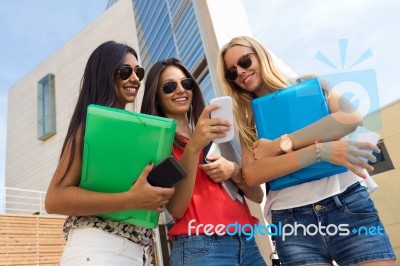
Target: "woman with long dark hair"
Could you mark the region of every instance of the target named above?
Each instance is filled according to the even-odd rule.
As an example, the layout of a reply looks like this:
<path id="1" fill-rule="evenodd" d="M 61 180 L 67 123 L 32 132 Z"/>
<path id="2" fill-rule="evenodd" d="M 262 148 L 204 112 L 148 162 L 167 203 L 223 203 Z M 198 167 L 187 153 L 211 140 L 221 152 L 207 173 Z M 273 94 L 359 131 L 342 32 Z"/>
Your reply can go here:
<path id="1" fill-rule="evenodd" d="M 210 112 L 220 108 L 216 105 L 205 106 L 202 94 L 199 86 L 192 75 L 182 63 L 177 58 L 170 58 L 155 63 L 150 70 L 147 78 L 141 110 L 142 113 L 171 118 L 177 120 L 177 131 L 173 148 L 173 154 L 180 162 L 187 172 L 187 177 L 177 185 L 175 193 L 167 205 L 167 209 L 175 219 L 175 223 L 169 232 L 172 242 L 171 265 L 188 265 L 193 266 L 216 265 L 247 265 L 256 266 L 265 264 L 254 238 L 254 225 L 258 223 L 257 219 L 251 215 L 246 200 L 232 200 L 222 186 L 221 182 L 231 179 L 243 193 L 245 197 L 257 203 L 261 203 L 263 196 L 261 187 L 248 187 L 243 180 L 241 168 L 234 162 L 230 161 L 219 155 L 207 156 L 210 163 L 204 163 L 204 147 L 215 138 L 225 137 L 225 133 L 231 126 L 228 121 L 220 118 L 209 118 Z M 236 226 L 237 231 L 228 231 Z"/>
<path id="2" fill-rule="evenodd" d="M 110 41 L 102 44 L 93 51 L 87 63 L 81 83 L 81 89 L 62 149 L 60 160 L 47 192 L 45 205 L 48 213 L 68 215 L 63 230 L 64 237 L 67 241 L 61 261 L 61 265 L 83 265 L 89 263 L 93 265 L 150 265 L 152 261 L 153 241 L 151 229 L 101 218 L 94 215 L 127 210 L 143 209 L 161 212 L 165 210 L 165 205 L 174 192 L 172 188 L 153 187 L 149 185 L 146 178 L 152 168 L 152 164 L 144 168 L 140 176 L 129 191 L 118 193 L 103 193 L 86 190 L 79 187 L 81 174 L 83 145 L 87 110 L 88 104 L 94 104 L 123 109 L 129 103 L 134 102 L 145 74 L 144 69 L 139 66 L 136 50 L 126 45 Z"/>

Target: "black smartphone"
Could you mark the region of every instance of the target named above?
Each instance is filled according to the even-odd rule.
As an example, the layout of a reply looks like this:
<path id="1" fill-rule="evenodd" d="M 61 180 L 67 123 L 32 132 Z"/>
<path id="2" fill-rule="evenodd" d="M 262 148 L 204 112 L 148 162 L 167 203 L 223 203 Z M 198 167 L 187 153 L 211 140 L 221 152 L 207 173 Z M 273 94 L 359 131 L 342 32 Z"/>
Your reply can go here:
<path id="1" fill-rule="evenodd" d="M 164 187 L 172 187 L 181 180 L 186 177 L 187 173 L 179 163 L 173 156 L 170 156 L 165 159 L 156 165 L 149 174 L 147 178 L 148 183 L 153 186 Z"/>

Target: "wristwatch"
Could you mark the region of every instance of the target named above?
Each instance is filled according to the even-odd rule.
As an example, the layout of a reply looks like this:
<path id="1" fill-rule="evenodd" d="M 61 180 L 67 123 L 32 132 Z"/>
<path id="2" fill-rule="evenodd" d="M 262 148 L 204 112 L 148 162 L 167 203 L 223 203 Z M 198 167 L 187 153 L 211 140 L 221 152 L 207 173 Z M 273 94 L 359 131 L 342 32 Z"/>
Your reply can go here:
<path id="1" fill-rule="evenodd" d="M 293 143 L 291 139 L 289 138 L 288 134 L 285 134 L 280 137 L 280 148 L 283 152 L 288 153 L 292 152 L 293 150 Z"/>

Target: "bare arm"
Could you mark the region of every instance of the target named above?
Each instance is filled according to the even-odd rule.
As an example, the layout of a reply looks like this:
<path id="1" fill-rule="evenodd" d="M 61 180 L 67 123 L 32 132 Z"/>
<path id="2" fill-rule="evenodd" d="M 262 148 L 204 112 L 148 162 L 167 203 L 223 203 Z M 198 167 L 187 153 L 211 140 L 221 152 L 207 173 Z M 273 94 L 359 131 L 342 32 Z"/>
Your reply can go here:
<path id="1" fill-rule="evenodd" d="M 316 152 L 314 144 L 287 154 L 283 154 L 274 150 L 274 142 L 265 139 L 261 139 L 256 142 L 254 151 L 242 145 L 242 159 L 245 182 L 251 186 L 261 184 L 296 171 L 316 162 Z M 364 158 L 373 162 L 377 159 L 372 155 L 363 149 L 371 149 L 376 152 L 379 152 L 379 148 L 375 145 L 365 142 L 339 141 L 332 141 L 330 142 L 319 143 L 320 153 L 320 159 L 338 165 L 342 165 L 361 177 L 365 178 L 363 173 L 359 166 L 373 172 L 373 167 L 359 159 Z"/>
<path id="2" fill-rule="evenodd" d="M 187 177 L 177 184 L 176 188 L 176 192 L 167 205 L 167 209 L 174 218 L 182 218 L 190 202 L 192 195 L 195 183 L 197 172 L 197 166 L 200 150 L 201 152 L 201 147 L 197 147 L 188 143 L 185 149 L 182 157 L 180 161 L 181 166 L 185 169 L 187 173 Z"/>
<path id="3" fill-rule="evenodd" d="M 204 109 L 198 121 L 194 132 L 186 146 L 181 159 L 180 163 L 187 173 L 187 177 L 178 184 L 174 195 L 167 206 L 167 209 L 174 218 L 181 218 L 185 213 L 189 205 L 192 196 L 196 178 L 199 161 L 199 156 L 202 149 L 214 138 L 221 137 L 226 137 L 224 132 L 228 130 L 230 125 L 229 125 L 228 121 L 216 118 L 210 119 L 209 114 L 212 110 L 217 109 L 218 105 L 210 105 Z M 211 132 L 212 127 L 216 128 L 215 132 Z"/>
<path id="4" fill-rule="evenodd" d="M 306 127 L 289 134 L 289 136 L 292 140 L 294 150 L 303 148 L 313 144 L 315 140 L 323 142 L 338 140 L 347 135 L 355 130 L 357 126 L 362 125 L 362 116 L 357 110 L 346 98 L 341 96 L 337 91 L 330 89 L 330 86 L 325 81 L 320 79 L 321 85 L 326 91 L 329 91 L 329 95 L 327 103 L 331 114 Z M 274 140 L 275 145 L 274 150 L 279 152 L 279 138 Z"/>
<path id="5" fill-rule="evenodd" d="M 93 215 L 124 210 L 142 209 L 146 209 L 160 212 L 164 210 L 163 204 L 165 205 L 174 192 L 174 189 L 166 188 L 152 187 L 147 181 L 147 175 L 153 166 L 146 166 L 141 175 L 129 191 L 120 193 L 103 193 L 86 190 L 79 187 L 81 172 L 81 164 L 82 160 L 77 143 L 76 147 L 74 160 L 68 169 L 68 163 L 72 149 L 72 142 L 69 141 L 49 186 L 47 193 L 45 203 L 47 213 L 54 213 L 66 215 Z M 78 139 L 82 137 L 79 133 Z M 75 142 L 79 143 L 79 139 Z"/>
<path id="6" fill-rule="evenodd" d="M 365 153 L 362 149 L 367 147 L 376 151 L 380 151 L 375 145 L 371 145 L 367 143 L 355 143 L 343 141 L 336 141 L 354 131 L 357 126 L 362 124 L 362 117 L 349 101 L 333 90 L 331 89 L 328 104 L 331 114 L 304 128 L 290 134 L 289 135 L 293 142 L 295 152 L 287 154 L 282 154 L 279 145 L 280 138 L 271 141 L 269 140 L 260 140 L 256 142 L 254 151 L 242 145 L 242 156 L 245 180 L 250 185 L 255 185 L 266 182 L 281 176 L 286 175 L 316 162 L 316 157 L 314 145 L 314 141 L 323 142 L 319 144 L 321 149 L 322 160 L 344 166 L 359 176 L 363 177 L 362 171 L 355 166 L 360 166 L 369 170 L 374 169 L 361 161 L 356 157 L 364 157 L 374 162 L 375 158 L 369 154 Z M 322 86 L 329 91 L 328 85 L 321 80 Z"/>
<path id="7" fill-rule="evenodd" d="M 241 142 L 242 154 L 242 167 L 243 177 L 247 185 L 252 186 L 256 186 L 267 182 L 276 178 L 287 174 L 309 165 L 315 162 L 315 154 L 312 146 L 305 148 L 281 156 L 279 153 L 270 153 L 268 156 L 264 155 L 260 158 L 256 160 L 253 151 L 248 148 L 243 142 Z M 272 148 L 266 148 L 267 151 L 273 152 Z M 270 147 L 274 146 L 273 142 L 269 141 Z"/>

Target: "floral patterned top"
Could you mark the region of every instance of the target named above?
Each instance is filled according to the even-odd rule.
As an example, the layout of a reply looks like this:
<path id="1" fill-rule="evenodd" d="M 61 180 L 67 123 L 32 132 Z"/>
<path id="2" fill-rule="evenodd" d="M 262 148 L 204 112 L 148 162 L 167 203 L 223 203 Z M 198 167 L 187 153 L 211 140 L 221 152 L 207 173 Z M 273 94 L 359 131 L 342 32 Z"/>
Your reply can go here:
<path id="1" fill-rule="evenodd" d="M 149 247 L 152 251 L 154 244 L 154 240 L 152 234 L 152 230 L 144 227 L 114 221 L 93 216 L 69 216 L 65 222 L 63 226 L 63 238 L 67 241 L 69 232 L 71 229 L 80 228 L 98 228 L 106 232 L 120 236 L 125 238 L 133 242 L 141 245 L 145 247 Z"/>

